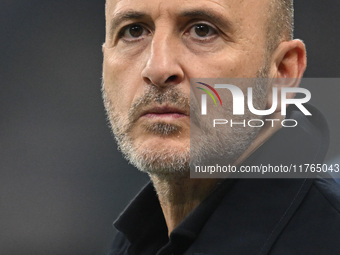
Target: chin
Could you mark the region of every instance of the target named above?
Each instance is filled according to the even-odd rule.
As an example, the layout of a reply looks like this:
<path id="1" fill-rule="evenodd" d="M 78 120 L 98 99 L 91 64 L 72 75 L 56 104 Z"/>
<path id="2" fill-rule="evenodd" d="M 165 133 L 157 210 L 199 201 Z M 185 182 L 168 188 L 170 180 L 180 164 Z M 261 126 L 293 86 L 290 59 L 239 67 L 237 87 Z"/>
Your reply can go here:
<path id="1" fill-rule="evenodd" d="M 190 153 L 190 142 L 185 143 L 178 141 L 174 141 L 169 138 L 154 138 L 143 143 L 138 146 L 134 146 L 133 152 L 132 150 L 127 157 L 131 163 L 137 167 L 140 171 L 145 172 L 151 174 L 159 174 L 182 173 L 189 173 Z"/>

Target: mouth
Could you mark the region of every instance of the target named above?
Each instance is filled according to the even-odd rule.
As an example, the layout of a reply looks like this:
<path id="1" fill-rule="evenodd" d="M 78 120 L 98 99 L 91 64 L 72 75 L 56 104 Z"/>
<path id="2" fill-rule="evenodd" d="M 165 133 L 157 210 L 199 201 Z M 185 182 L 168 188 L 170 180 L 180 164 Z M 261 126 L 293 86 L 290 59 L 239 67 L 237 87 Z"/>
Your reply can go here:
<path id="1" fill-rule="evenodd" d="M 154 107 L 146 110 L 141 114 L 141 118 L 152 119 L 172 120 L 177 119 L 184 118 L 189 116 L 189 113 L 186 111 L 185 110 L 174 107 L 166 106 L 157 106 L 159 107 Z"/>

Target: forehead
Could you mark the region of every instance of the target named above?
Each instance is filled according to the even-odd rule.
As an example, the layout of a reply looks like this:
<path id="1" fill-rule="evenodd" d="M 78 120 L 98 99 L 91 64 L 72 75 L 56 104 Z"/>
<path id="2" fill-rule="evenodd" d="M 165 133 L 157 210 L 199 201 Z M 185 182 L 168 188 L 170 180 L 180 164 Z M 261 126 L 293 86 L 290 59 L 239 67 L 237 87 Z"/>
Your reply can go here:
<path id="1" fill-rule="evenodd" d="M 154 19 L 161 17 L 177 18 L 175 16 L 192 9 L 200 9 L 213 11 L 231 21 L 243 26 L 253 26 L 255 27 L 265 23 L 268 14 L 267 11 L 270 0 L 107 0 L 106 17 L 108 23 L 115 15 L 130 11 L 136 11 L 145 13 Z"/>

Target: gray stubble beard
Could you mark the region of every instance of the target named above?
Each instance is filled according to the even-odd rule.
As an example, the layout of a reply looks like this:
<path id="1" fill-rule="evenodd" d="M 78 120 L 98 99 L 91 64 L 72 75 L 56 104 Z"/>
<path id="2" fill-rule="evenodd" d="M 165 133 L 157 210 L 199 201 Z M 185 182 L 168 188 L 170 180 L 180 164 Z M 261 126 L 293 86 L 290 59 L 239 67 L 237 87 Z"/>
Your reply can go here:
<path id="1" fill-rule="evenodd" d="M 246 125 L 245 126 L 238 124 L 232 127 L 230 125 L 231 119 L 228 119 L 228 125 L 219 125 L 214 128 L 213 125 L 214 119 L 228 118 L 232 117 L 233 123 L 246 123 L 250 120 L 256 118 L 256 119 L 263 118 L 252 114 L 249 110 L 245 110 L 245 114 L 240 116 L 234 115 L 232 105 L 214 110 L 209 114 L 205 116 L 192 116 L 191 121 L 191 127 L 198 126 L 196 130 L 191 131 L 191 139 L 190 143 L 191 153 L 191 167 L 200 166 L 215 166 L 216 164 L 224 166 L 233 165 L 255 140 L 261 129 L 259 128 L 253 128 Z M 264 109 L 266 105 L 267 91 L 267 79 L 257 78 L 255 79 L 247 79 L 250 81 L 255 81 L 253 88 L 253 104 L 256 109 Z M 198 112 L 198 103 L 193 101 L 196 99 L 192 95 L 191 113 Z M 245 101 L 247 101 L 247 96 L 245 96 Z"/>
<path id="2" fill-rule="evenodd" d="M 259 131 L 258 129 L 236 129 L 232 132 L 220 137 L 216 136 L 212 137 L 206 136 L 199 137 L 194 146 L 188 146 L 182 150 L 178 150 L 178 148 L 169 148 L 166 146 L 161 150 L 145 149 L 135 146 L 131 134 L 135 121 L 131 119 L 131 113 L 140 106 L 145 105 L 154 100 L 161 104 L 161 103 L 169 101 L 182 107 L 189 107 L 189 98 L 178 91 L 171 88 L 164 93 L 160 91 L 154 86 L 149 87 L 149 89 L 131 108 L 129 112 L 129 116 L 124 118 L 115 108 L 112 102 L 105 91 L 103 82 L 102 87 L 102 94 L 108 120 L 119 148 L 127 160 L 141 171 L 153 175 L 153 174 L 164 177 L 172 175 L 181 176 L 188 176 L 190 169 L 190 147 L 192 147 L 193 156 L 195 163 L 199 163 L 208 157 L 207 153 L 218 152 L 218 155 L 223 158 L 225 164 L 232 164 L 247 149 L 257 136 Z M 165 136 L 175 135 L 181 132 L 182 126 L 159 122 L 144 126 L 145 131 L 156 135 Z M 265 105 L 267 95 L 265 84 L 255 84 L 254 91 L 254 102 L 256 109 L 262 109 Z M 258 78 L 266 77 L 269 71 L 266 64 L 257 74 Z M 198 115 L 198 111 L 190 111 L 191 115 L 196 114 L 196 116 L 189 117 L 199 119 Z M 247 112 L 245 118 L 252 117 Z"/>
<path id="3" fill-rule="evenodd" d="M 154 150 L 153 148 L 143 149 L 134 145 L 134 141 L 131 137 L 131 132 L 135 124 L 136 119 L 133 119 L 133 112 L 137 111 L 138 107 L 145 106 L 154 101 L 158 102 L 160 104 L 167 102 L 177 105 L 181 108 L 189 108 L 189 99 L 176 90 L 170 89 L 165 92 L 159 92 L 155 86 L 148 87 L 150 88 L 130 109 L 128 118 L 124 118 L 114 107 L 112 102 L 108 97 L 104 89 L 104 82 L 102 88 L 102 94 L 108 120 L 117 143 L 118 147 L 128 161 L 141 171 L 149 174 L 166 175 L 171 174 L 184 175 L 188 174 L 190 157 L 190 148 L 189 146 L 183 150 L 178 150 L 178 148 L 170 148 L 165 145 L 162 150 Z M 156 123 L 142 125 L 142 129 L 148 133 L 161 136 L 173 136 L 180 133 L 183 127 L 178 125 L 161 122 L 154 122 Z"/>

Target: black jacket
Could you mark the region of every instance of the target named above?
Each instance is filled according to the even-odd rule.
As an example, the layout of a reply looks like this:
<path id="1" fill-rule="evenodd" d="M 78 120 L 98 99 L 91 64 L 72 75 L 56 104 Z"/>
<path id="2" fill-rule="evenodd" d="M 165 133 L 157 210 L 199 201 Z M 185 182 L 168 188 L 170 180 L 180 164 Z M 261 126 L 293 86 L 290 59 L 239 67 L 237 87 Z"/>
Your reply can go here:
<path id="1" fill-rule="evenodd" d="M 208 255 L 258 255 L 262 254 L 279 255 L 340 255 L 340 188 L 332 179 L 328 179 L 316 177 L 300 179 L 227 179 L 214 190 L 211 195 L 196 208 L 172 233 L 168 239 L 166 226 L 158 200 L 151 184 L 146 186 L 114 224 L 119 231 L 113 243 L 110 255 L 185 254 Z M 324 158 L 328 145 L 328 129 L 322 116 L 315 108 L 309 108 L 313 115 L 312 119 L 303 116 L 295 109 L 290 109 L 289 118 L 299 119 L 299 127 L 292 129 L 282 129 L 252 155 L 244 164 L 251 164 L 267 163 L 276 164 L 289 164 L 320 163 Z"/>

